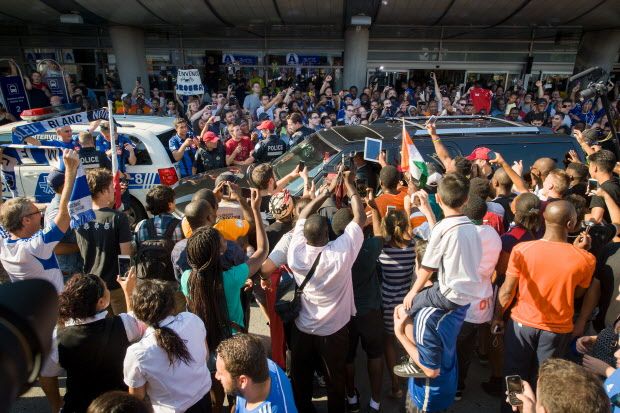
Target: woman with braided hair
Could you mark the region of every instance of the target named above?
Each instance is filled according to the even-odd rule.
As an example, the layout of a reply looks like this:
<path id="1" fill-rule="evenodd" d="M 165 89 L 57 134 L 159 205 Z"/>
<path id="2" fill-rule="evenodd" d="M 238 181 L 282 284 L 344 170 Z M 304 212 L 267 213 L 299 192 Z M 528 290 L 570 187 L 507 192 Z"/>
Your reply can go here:
<path id="1" fill-rule="evenodd" d="M 124 362 L 124 380 L 129 388 L 129 393 L 143 400 L 147 394 L 155 412 L 168 412 L 207 413 L 211 412 L 211 402 L 209 396 L 211 385 L 211 377 L 207 370 L 208 347 L 205 341 L 206 333 L 204 324 L 200 318 L 190 312 L 182 312 L 174 316 L 175 303 L 173 290 L 164 282 L 156 280 L 143 280 L 137 287 L 132 297 L 133 309 L 136 317 L 148 326 L 141 340 L 128 348 Z"/>
<path id="2" fill-rule="evenodd" d="M 198 316 L 205 324 L 208 334 L 206 338 L 210 349 L 215 349 L 221 341 L 236 333 L 246 331 L 244 324 L 244 315 L 240 297 L 241 290 L 250 276 L 258 272 L 268 253 L 268 242 L 260 212 L 261 199 L 257 190 L 252 189 L 251 204 L 257 235 L 256 252 L 244 263 L 233 266 L 226 270 L 222 268 L 220 257 L 226 252 L 227 242 L 214 227 L 202 227 L 193 232 L 187 243 L 187 259 L 192 269 L 184 272 L 181 278 L 181 290 L 187 299 L 189 310 Z M 218 381 L 214 381 L 212 396 L 214 411 L 220 411 L 223 400 L 223 390 Z M 212 355 L 208 364 L 211 374 L 215 373 L 215 359 Z"/>

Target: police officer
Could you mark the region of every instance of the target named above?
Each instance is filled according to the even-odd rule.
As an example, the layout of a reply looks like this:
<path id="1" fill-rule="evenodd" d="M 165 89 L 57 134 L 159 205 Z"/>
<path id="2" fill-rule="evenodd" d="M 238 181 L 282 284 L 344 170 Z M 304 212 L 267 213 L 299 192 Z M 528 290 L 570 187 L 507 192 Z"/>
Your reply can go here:
<path id="1" fill-rule="evenodd" d="M 111 170 L 111 161 L 106 155 L 95 148 L 94 138 L 90 132 L 86 131 L 82 131 L 79 135 L 79 141 L 81 148 L 78 154 L 82 164 L 85 169 L 102 167 Z"/>
<path id="2" fill-rule="evenodd" d="M 275 128 L 274 123 L 270 120 L 264 120 L 257 128 L 261 133 L 262 139 L 257 146 L 258 146 L 255 150 L 253 156 L 254 160 L 261 163 L 272 161 L 282 155 L 287 149 L 285 142 L 273 132 Z"/>
<path id="3" fill-rule="evenodd" d="M 209 130 L 207 130 L 202 134 L 200 146 L 197 151 L 195 157 L 194 169 L 197 169 L 200 164 L 203 171 L 207 171 L 226 167 L 226 153 L 225 148 L 216 134 Z"/>

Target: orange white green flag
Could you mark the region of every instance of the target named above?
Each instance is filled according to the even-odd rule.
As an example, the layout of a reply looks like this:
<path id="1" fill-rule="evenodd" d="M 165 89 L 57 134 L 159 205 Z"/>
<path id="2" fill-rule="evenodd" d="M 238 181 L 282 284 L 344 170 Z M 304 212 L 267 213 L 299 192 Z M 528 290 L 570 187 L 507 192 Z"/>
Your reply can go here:
<path id="1" fill-rule="evenodd" d="M 407 131 L 403 120 L 401 156 L 401 171 L 406 172 L 408 171 L 413 179 L 423 183 L 428 175 L 426 164 Z"/>

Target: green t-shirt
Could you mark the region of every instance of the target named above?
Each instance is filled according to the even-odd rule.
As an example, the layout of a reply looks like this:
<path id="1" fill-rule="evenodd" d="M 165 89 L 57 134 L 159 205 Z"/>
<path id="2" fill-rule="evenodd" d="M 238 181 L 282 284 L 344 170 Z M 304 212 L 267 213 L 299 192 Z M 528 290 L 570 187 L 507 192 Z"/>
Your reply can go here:
<path id="1" fill-rule="evenodd" d="M 231 267 L 230 269 L 223 272 L 223 277 L 224 291 L 230 320 L 244 327 L 244 312 L 241 304 L 240 293 L 241 288 L 243 287 L 249 275 L 249 268 L 246 263 L 244 263 L 239 265 Z M 187 297 L 189 297 L 189 290 L 188 283 L 191 270 L 187 270 L 183 272 L 181 279 L 181 292 Z"/>

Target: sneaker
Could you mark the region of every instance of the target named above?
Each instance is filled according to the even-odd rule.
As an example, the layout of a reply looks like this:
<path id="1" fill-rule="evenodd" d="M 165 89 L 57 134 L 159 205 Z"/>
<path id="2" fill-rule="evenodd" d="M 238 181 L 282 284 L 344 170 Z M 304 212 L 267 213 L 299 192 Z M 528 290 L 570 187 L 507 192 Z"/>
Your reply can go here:
<path id="1" fill-rule="evenodd" d="M 487 382 L 481 382 L 481 386 L 485 393 L 491 396 L 500 398 L 504 397 L 504 384 L 502 378 L 493 377 Z"/>
<path id="2" fill-rule="evenodd" d="M 463 394 L 463 390 L 458 389 L 456 392 L 454 400 L 457 401 L 458 401 L 462 400 Z"/>
<path id="3" fill-rule="evenodd" d="M 423 378 L 427 377 L 425 374 L 415 363 L 408 362 L 397 365 L 392 369 L 395 375 L 400 377 L 407 378 L 413 377 L 414 378 Z"/>
<path id="4" fill-rule="evenodd" d="M 326 383 L 325 379 L 323 375 L 316 372 L 315 371 L 314 375 L 317 383 L 320 388 L 326 388 Z"/>
<path id="5" fill-rule="evenodd" d="M 347 411 L 351 413 L 358 413 L 360 410 L 360 397 L 359 393 L 357 389 L 355 389 L 355 394 L 357 397 L 357 401 L 354 403 L 350 403 L 347 396 Z"/>

